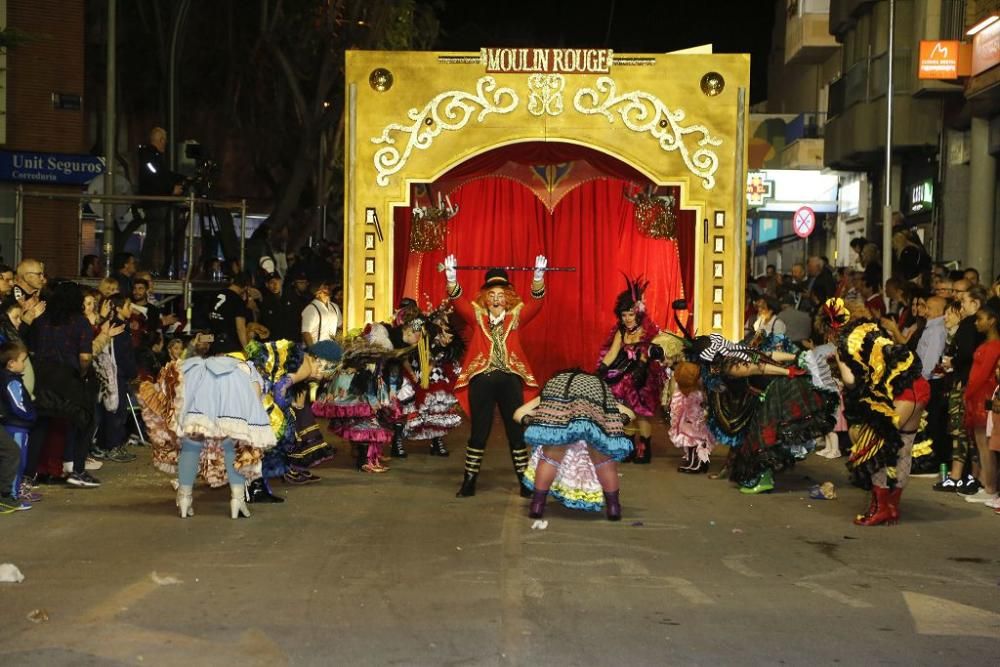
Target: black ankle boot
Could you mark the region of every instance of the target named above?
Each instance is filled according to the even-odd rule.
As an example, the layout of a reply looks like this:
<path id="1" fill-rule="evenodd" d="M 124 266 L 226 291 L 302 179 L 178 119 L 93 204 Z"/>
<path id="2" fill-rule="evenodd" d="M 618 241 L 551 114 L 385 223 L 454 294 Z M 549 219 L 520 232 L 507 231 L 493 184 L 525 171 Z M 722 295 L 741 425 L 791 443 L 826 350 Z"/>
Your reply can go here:
<path id="1" fill-rule="evenodd" d="M 404 424 L 397 424 L 393 430 L 393 437 L 390 449 L 390 457 L 404 459 L 408 456 L 404 446 Z"/>
<path id="2" fill-rule="evenodd" d="M 474 473 L 466 472 L 464 475 L 462 484 L 459 490 L 456 494 L 456 497 L 468 497 L 475 496 L 476 492 L 476 484 L 478 476 L 478 473 Z"/>
<path id="3" fill-rule="evenodd" d="M 246 502 L 251 503 L 283 503 L 284 499 L 273 494 L 266 482 L 263 478 L 258 478 L 246 486 Z"/>
<path id="4" fill-rule="evenodd" d="M 622 510 L 619 497 L 619 491 L 614 491 L 612 492 L 604 492 L 604 496 L 606 504 L 606 516 L 609 521 L 617 521 L 621 520 Z"/>
<path id="5" fill-rule="evenodd" d="M 639 443 L 633 463 L 638 464 L 650 464 L 651 460 L 651 437 L 641 437 L 638 438 Z"/>
<path id="6" fill-rule="evenodd" d="M 355 454 L 355 469 L 360 472 L 367 461 L 367 446 L 363 444 L 354 445 L 356 449 Z"/>
<path id="7" fill-rule="evenodd" d="M 546 502 L 548 494 L 548 490 L 540 490 L 536 489 L 533 493 L 529 509 L 529 517 L 535 519 L 539 519 L 543 517 Z"/>
<path id="8" fill-rule="evenodd" d="M 446 447 L 442 438 L 439 437 L 432 439 L 430 446 L 430 456 L 448 457 L 450 455 L 450 451 Z"/>
<path id="9" fill-rule="evenodd" d="M 686 473 L 693 464 L 694 452 L 693 448 L 685 447 L 682 451 L 681 461 L 677 468 L 678 472 Z"/>

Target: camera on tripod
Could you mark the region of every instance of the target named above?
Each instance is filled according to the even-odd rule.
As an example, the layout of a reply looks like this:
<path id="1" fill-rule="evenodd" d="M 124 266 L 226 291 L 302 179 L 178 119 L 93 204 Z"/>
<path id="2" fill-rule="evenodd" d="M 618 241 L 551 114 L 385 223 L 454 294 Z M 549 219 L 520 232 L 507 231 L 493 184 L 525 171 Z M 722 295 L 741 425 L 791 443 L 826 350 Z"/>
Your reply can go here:
<path id="1" fill-rule="evenodd" d="M 184 162 L 195 164 L 191 175 L 185 178 L 185 191 L 194 193 L 196 197 L 207 198 L 212 194 L 221 172 L 218 162 L 204 155 L 202 144 L 191 142 L 184 145 Z"/>

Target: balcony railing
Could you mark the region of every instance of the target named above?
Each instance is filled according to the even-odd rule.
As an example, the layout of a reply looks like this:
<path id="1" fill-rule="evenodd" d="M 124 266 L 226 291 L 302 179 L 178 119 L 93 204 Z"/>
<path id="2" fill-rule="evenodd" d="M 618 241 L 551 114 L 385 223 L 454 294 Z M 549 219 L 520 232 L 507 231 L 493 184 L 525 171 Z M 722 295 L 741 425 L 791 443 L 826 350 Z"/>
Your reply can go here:
<path id="1" fill-rule="evenodd" d="M 869 102 L 884 96 L 887 92 L 888 68 L 888 57 L 886 52 L 869 59 L 861 60 L 852 65 L 843 76 L 831 82 L 829 89 L 827 117 L 831 118 L 839 115 L 856 104 L 863 102 Z M 898 49 L 894 55 L 894 94 L 907 94 L 913 92 L 912 88 L 914 77 L 913 52 L 909 49 Z"/>

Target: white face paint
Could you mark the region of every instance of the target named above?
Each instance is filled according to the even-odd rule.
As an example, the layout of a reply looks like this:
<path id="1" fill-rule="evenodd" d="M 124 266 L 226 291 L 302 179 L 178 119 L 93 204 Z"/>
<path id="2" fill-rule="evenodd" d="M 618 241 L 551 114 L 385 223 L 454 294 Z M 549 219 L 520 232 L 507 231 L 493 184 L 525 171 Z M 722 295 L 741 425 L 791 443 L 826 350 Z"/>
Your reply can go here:
<path id="1" fill-rule="evenodd" d="M 490 314 L 496 316 L 501 314 L 506 310 L 507 302 L 506 289 L 499 287 L 494 287 L 489 290 L 486 296 L 487 304 Z"/>

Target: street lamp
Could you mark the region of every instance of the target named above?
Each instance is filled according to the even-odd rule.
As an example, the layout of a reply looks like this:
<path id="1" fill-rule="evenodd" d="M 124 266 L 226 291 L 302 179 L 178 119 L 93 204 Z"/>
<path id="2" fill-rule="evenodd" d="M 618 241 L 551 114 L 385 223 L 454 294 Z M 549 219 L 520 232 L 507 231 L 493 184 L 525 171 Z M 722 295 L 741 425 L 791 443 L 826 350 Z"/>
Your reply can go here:
<path id="1" fill-rule="evenodd" d="M 883 283 L 891 277 L 892 261 L 892 229 L 891 224 L 893 212 L 891 202 L 892 148 L 893 117 L 894 69 L 893 57 L 894 53 L 894 34 L 895 0 L 889 0 L 887 71 L 888 78 L 886 99 L 887 103 L 885 164 L 884 187 L 884 203 L 882 217 L 882 263 Z"/>

